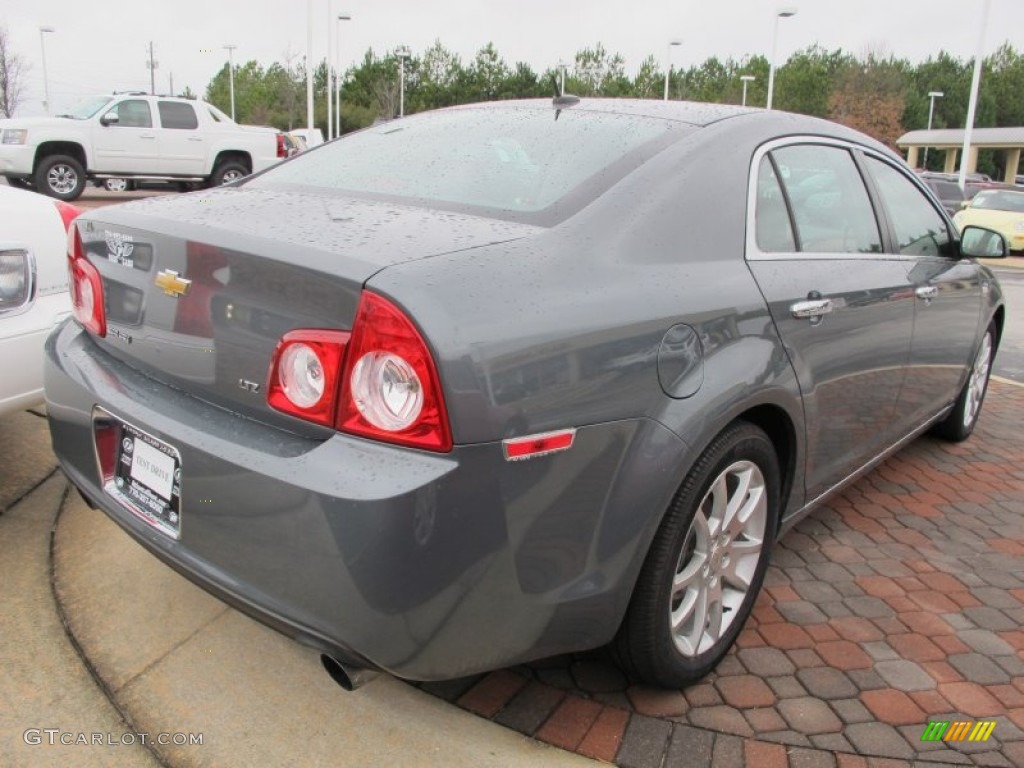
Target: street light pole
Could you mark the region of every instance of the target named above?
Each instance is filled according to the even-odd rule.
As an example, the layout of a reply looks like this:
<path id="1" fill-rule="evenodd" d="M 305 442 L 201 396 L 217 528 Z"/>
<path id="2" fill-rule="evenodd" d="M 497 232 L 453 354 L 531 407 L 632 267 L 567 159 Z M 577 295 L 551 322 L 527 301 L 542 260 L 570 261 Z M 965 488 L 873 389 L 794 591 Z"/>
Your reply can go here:
<path id="1" fill-rule="evenodd" d="M 939 91 L 930 91 L 928 95 L 930 102 L 928 121 L 927 130 L 931 131 L 932 127 L 935 99 L 944 97 L 944 93 Z M 929 146 L 926 144 L 924 151 L 923 167 L 927 171 L 927 163 Z"/>
<path id="2" fill-rule="evenodd" d="M 229 53 L 229 79 L 230 97 L 231 117 L 234 122 L 236 120 L 235 107 L 234 75 L 233 62 L 233 52 L 237 46 L 233 44 L 228 44 L 223 46 Z"/>
<path id="3" fill-rule="evenodd" d="M 958 184 L 961 190 L 965 190 L 966 176 L 968 163 L 980 82 L 985 37 L 991 6 L 991 0 L 984 0 L 978 43 L 976 50 L 969 103 L 965 126 L 964 137 L 958 179 Z"/>
<path id="4" fill-rule="evenodd" d="M 333 37 L 333 17 L 332 0 L 327 0 L 328 25 L 326 30 L 327 34 L 327 47 L 325 59 L 327 110 L 327 125 L 326 138 L 329 142 L 333 137 L 334 126 L 333 111 L 334 88 L 333 81 L 333 59 L 332 55 L 333 47 L 332 41 Z"/>
<path id="5" fill-rule="evenodd" d="M 313 69 L 312 61 L 313 51 L 313 0 L 307 0 L 307 40 L 306 73 L 307 113 L 307 128 L 311 136 L 314 126 L 314 114 Z"/>
<path id="6" fill-rule="evenodd" d="M 743 88 L 742 93 L 742 106 L 746 106 L 747 100 L 747 96 L 748 84 L 756 79 L 754 75 L 741 75 L 740 79 L 741 79 Z"/>
<path id="7" fill-rule="evenodd" d="M 683 41 L 680 39 L 673 39 L 669 41 L 667 48 L 666 69 L 664 83 L 664 93 L 663 100 L 667 101 L 669 98 L 669 94 L 670 76 L 672 65 L 671 53 L 674 46 L 681 46 Z"/>
<path id="8" fill-rule="evenodd" d="M 55 28 L 48 26 L 39 26 L 42 54 L 42 63 L 44 86 L 44 110 L 48 116 L 50 113 L 50 103 L 48 79 L 45 51 L 45 34 L 55 32 Z"/>
<path id="9" fill-rule="evenodd" d="M 341 45 L 340 38 L 342 25 L 341 22 L 348 21 L 352 18 L 348 12 L 337 15 L 338 26 L 337 35 L 338 35 L 337 44 L 335 50 L 337 62 L 336 87 L 336 125 L 335 136 L 340 138 L 341 132 L 341 94 L 343 74 L 341 67 L 341 62 L 340 51 Z"/>
<path id="10" fill-rule="evenodd" d="M 407 48 L 402 48 L 397 50 L 396 51 L 396 55 L 399 59 L 400 77 L 400 102 L 399 117 L 404 117 L 404 61 L 410 54 Z"/>
<path id="11" fill-rule="evenodd" d="M 797 12 L 796 7 L 785 7 L 777 10 L 775 15 L 769 75 L 766 109 L 772 110 L 777 50 L 777 44 L 779 21 L 780 18 L 788 18 L 794 16 Z"/>

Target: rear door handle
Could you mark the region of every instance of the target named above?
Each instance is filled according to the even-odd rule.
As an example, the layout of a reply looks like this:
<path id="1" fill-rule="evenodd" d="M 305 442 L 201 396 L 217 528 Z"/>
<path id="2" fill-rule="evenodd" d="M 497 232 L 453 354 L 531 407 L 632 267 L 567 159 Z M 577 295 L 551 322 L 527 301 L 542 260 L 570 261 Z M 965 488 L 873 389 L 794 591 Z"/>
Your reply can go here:
<path id="1" fill-rule="evenodd" d="M 202 137 L 188 137 L 188 141 L 196 142 L 200 142 L 203 140 Z"/>
<path id="2" fill-rule="evenodd" d="M 154 139 L 157 137 L 153 134 L 142 134 L 141 133 L 140 138 L 145 139 Z"/>
<path id="3" fill-rule="evenodd" d="M 919 298 L 927 301 L 935 298 L 938 294 L 938 288 L 935 286 L 923 286 L 916 288 L 915 295 Z"/>
<path id="4" fill-rule="evenodd" d="M 820 317 L 833 311 L 833 305 L 831 299 L 825 298 L 798 302 L 791 305 L 790 310 L 794 318 L 811 319 Z"/>

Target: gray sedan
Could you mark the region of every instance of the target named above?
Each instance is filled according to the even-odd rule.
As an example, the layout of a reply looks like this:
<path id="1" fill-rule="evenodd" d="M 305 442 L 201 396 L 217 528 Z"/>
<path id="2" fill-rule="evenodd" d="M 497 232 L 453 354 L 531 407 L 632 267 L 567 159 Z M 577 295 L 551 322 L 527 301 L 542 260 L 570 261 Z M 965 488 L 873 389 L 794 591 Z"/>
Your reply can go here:
<path id="1" fill-rule="evenodd" d="M 898 157 L 860 133 L 813 118 L 715 105 L 564 98 L 455 108 L 392 121 L 306 152 L 262 174 L 216 190 L 105 207 L 78 218 L 69 246 L 75 313 L 47 342 L 46 391 L 55 452 L 73 485 L 154 554 L 222 599 L 321 652 L 334 679 L 352 688 L 377 669 L 417 681 L 450 678 L 610 643 L 634 677 L 678 687 L 707 673 L 730 647 L 750 613 L 776 537 L 825 498 L 924 431 L 963 441 L 976 425 L 1005 314 L 999 283 L 972 257 L 1006 255 L 1001 235 L 974 227 L 959 235 L 936 199 Z"/>

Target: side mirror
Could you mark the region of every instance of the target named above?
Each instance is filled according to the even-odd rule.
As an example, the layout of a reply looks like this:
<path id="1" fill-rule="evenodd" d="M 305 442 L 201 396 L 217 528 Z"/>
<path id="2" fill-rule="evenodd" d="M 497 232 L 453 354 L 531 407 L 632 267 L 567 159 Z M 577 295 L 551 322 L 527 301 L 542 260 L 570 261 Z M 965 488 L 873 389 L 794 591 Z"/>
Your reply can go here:
<path id="1" fill-rule="evenodd" d="M 119 117 L 116 111 L 110 111 L 102 116 L 100 119 L 100 123 L 105 126 L 115 125 L 119 123 Z"/>
<path id="2" fill-rule="evenodd" d="M 960 248 L 961 256 L 971 258 L 1007 258 L 1009 251 L 1008 244 L 1004 236 L 996 231 L 976 226 L 970 225 L 963 228 L 961 233 Z"/>

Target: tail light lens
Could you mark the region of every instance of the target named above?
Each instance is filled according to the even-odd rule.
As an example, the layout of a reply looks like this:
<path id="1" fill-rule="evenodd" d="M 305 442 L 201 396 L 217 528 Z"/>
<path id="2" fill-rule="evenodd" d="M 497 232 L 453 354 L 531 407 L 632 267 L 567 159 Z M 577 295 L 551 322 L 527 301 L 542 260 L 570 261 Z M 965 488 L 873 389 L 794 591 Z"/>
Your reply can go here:
<path id="1" fill-rule="evenodd" d="M 288 154 L 287 146 L 283 134 L 278 133 L 276 137 L 277 143 L 277 158 L 286 158 Z"/>
<path id="2" fill-rule="evenodd" d="M 73 221 L 82 211 L 77 207 L 63 201 L 53 201 L 60 215 L 66 231 L 67 232 Z"/>
<path id="3" fill-rule="evenodd" d="M 78 228 L 72 223 L 67 227 L 70 291 L 74 316 L 82 326 L 97 336 L 102 337 L 106 336 L 106 321 L 102 281 L 96 267 L 85 258 Z"/>
<path id="4" fill-rule="evenodd" d="M 345 350 L 350 336 L 348 332 L 325 330 L 298 330 L 286 334 L 278 344 L 274 354 L 268 390 L 268 403 L 277 410 L 327 426 L 334 426 Z"/>
<path id="5" fill-rule="evenodd" d="M 394 304 L 376 294 L 363 290 L 351 332 L 300 329 L 286 334 L 277 345 L 271 367 L 267 401 L 273 408 L 300 418 L 330 426 L 354 435 L 439 452 L 451 451 L 452 441 L 440 381 L 430 351 L 415 326 Z"/>
<path id="6" fill-rule="evenodd" d="M 338 429 L 361 436 L 439 452 L 447 452 L 453 446 L 439 378 L 430 351 L 415 326 L 395 305 L 377 294 L 364 290 L 361 297 L 345 362 L 342 394 L 337 423 Z"/>

